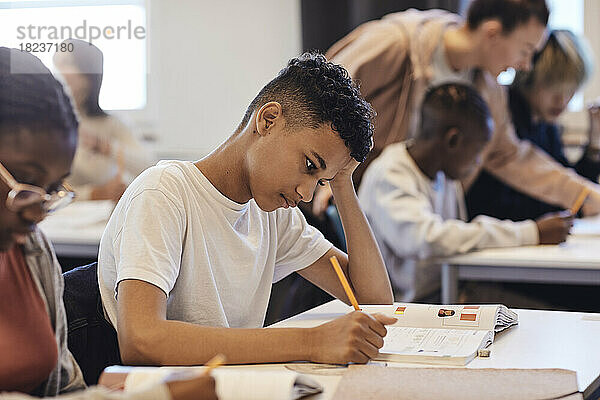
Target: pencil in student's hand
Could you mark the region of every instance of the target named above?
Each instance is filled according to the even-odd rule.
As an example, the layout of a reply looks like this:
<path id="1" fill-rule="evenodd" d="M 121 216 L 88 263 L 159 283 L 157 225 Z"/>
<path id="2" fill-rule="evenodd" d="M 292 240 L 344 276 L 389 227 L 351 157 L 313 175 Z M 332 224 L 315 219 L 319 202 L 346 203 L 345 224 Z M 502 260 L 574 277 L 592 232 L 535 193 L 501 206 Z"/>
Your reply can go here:
<path id="1" fill-rule="evenodd" d="M 352 290 L 348 282 L 338 261 L 336 256 L 332 256 L 330 259 L 331 264 L 332 264 L 337 275 L 351 303 L 356 311 L 360 311 L 361 310 L 356 299 Z"/>
<path id="2" fill-rule="evenodd" d="M 585 187 L 580 193 L 570 210 L 571 214 L 574 215 L 579 211 L 587 197 L 590 193 L 591 189 L 587 187 Z"/>
<path id="3" fill-rule="evenodd" d="M 208 361 L 205 365 L 206 369 L 204 370 L 204 374 L 205 376 L 209 375 L 212 370 L 224 364 L 226 360 L 226 358 L 223 354 L 219 353 Z"/>

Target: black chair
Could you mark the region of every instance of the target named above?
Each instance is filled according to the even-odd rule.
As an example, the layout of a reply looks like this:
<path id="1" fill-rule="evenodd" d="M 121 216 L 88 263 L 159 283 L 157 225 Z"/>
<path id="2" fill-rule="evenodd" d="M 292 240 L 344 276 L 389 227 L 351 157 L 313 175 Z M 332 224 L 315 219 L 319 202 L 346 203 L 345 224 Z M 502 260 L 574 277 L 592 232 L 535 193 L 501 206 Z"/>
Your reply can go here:
<path id="1" fill-rule="evenodd" d="M 293 273 L 273 285 L 265 319 L 265 326 L 267 326 L 333 300 L 333 297 L 296 273 Z M 300 208 L 305 215 L 307 222 L 321 231 L 324 235 L 333 245 L 346 252 L 347 249 L 343 227 L 338 211 L 335 205 L 329 205 L 322 217 L 316 218 L 310 211 L 310 203 L 301 203 Z"/>
<path id="2" fill-rule="evenodd" d="M 121 363 L 116 330 L 105 320 L 102 305 L 97 278 L 97 262 L 87 265 L 78 267 L 63 274 L 65 285 L 63 297 L 67 316 L 68 330 L 68 347 L 81 368 L 86 384 L 91 385 L 97 384 L 100 375 L 105 367 L 112 365 L 120 365 Z"/>

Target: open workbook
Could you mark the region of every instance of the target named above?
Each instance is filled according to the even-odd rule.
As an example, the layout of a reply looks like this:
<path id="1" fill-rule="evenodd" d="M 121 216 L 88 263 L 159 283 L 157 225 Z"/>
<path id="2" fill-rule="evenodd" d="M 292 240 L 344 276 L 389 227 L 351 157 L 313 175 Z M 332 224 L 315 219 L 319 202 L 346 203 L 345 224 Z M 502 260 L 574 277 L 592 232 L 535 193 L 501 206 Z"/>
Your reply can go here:
<path id="1" fill-rule="evenodd" d="M 396 323 L 387 327 L 388 332 L 384 340 L 384 345 L 380 350 L 379 360 L 418 363 L 453 365 L 466 365 L 483 349 L 493 342 L 494 334 L 518 323 L 518 315 L 503 305 L 437 305 L 396 303 L 392 305 L 360 306 L 363 311 L 369 313 L 380 313 L 399 319 Z"/>
<path id="2" fill-rule="evenodd" d="M 283 400 L 298 399 L 311 395 L 321 393 L 323 389 L 317 382 L 305 375 L 289 370 L 251 370 L 234 367 L 222 367 L 211 371 L 216 383 L 216 390 L 220 400 L 248 400 L 279 399 Z M 100 379 L 100 384 L 114 388 L 121 388 L 127 392 L 133 392 L 145 389 L 149 385 L 153 385 L 164 380 L 169 375 L 175 373 L 181 374 L 180 379 L 205 372 L 205 367 L 137 367 L 113 366 L 105 369 Z"/>

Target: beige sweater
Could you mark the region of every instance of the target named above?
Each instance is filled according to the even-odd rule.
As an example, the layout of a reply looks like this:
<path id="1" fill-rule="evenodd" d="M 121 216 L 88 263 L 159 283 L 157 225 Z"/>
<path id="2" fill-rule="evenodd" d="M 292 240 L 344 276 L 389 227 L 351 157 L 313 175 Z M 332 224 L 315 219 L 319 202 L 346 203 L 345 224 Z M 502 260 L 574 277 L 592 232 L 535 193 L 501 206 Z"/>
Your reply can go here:
<path id="1" fill-rule="evenodd" d="M 334 45 L 327 54 L 329 59 L 346 67 L 353 78 L 359 81 L 362 93 L 377 111 L 374 148 L 367 161 L 359 168 L 355 177 L 358 182 L 367 165 L 388 145 L 412 137 L 418 122 L 419 106 L 431 80 L 433 55 L 446 28 L 463 23 L 459 16 L 440 10 L 417 11 L 409 10 L 404 12 L 389 14 L 380 20 L 370 21 L 360 26 Z M 518 190 L 549 203 L 558 204 L 566 208 L 571 207 L 583 187 L 589 187 L 593 190 L 583 208 L 585 215 L 600 213 L 600 186 L 587 181 L 569 169 L 563 167 L 529 142 L 519 140 L 515 134 L 509 113 L 505 91 L 488 72 L 477 71 L 473 82 L 488 103 L 495 123 L 495 130 L 492 138 L 484 153 L 483 167 L 502 181 Z M 462 184 L 468 188 L 478 172 Z"/>

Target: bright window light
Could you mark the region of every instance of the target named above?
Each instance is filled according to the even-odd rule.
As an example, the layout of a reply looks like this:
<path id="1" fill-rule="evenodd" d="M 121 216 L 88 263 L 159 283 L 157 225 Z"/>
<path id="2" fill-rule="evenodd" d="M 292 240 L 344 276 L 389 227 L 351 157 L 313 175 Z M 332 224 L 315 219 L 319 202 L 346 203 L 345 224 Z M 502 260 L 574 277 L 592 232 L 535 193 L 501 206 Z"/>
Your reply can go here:
<path id="1" fill-rule="evenodd" d="M 131 110 L 144 108 L 146 104 L 146 82 L 147 70 L 146 49 L 147 45 L 146 12 L 144 1 L 95 1 L 91 0 L 77 1 L 0 1 L 0 34 L 3 46 L 18 48 L 32 53 L 55 73 L 52 58 L 59 44 L 64 40 L 70 38 L 81 39 L 93 43 L 104 53 L 104 73 L 102 89 L 100 95 L 100 106 L 106 110 Z"/>

